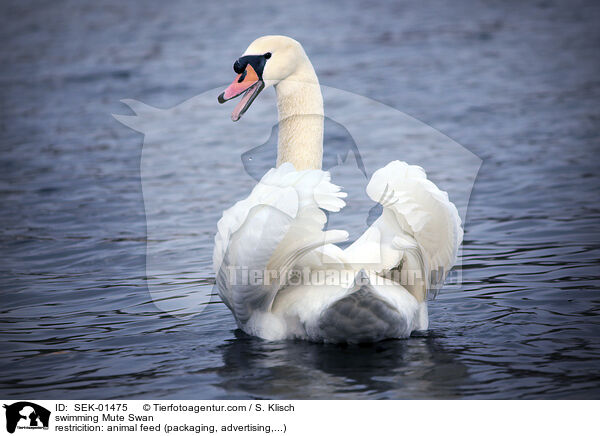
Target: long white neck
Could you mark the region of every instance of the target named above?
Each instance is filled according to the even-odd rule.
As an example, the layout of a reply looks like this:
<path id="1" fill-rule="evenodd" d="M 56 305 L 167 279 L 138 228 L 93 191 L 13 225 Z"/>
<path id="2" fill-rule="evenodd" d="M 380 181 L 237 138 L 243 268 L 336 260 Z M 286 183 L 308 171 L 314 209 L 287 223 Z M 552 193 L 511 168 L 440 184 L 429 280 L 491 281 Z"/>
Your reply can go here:
<path id="1" fill-rule="evenodd" d="M 322 165 L 323 145 L 323 116 L 324 116 L 322 95 L 317 77 L 309 60 L 305 58 L 296 71 L 276 85 L 279 125 L 278 143 L 277 166 L 285 162 L 291 162 L 296 170 L 313 169 L 321 169 Z"/>

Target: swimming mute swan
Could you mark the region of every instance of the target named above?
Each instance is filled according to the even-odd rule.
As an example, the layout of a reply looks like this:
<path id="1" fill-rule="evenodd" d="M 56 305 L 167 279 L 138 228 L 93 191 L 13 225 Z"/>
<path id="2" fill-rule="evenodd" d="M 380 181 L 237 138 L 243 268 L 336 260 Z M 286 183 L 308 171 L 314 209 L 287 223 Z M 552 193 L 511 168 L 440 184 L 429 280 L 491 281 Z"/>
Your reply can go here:
<path id="1" fill-rule="evenodd" d="M 346 194 L 330 181 L 330 173 L 321 170 L 323 150 L 323 99 L 315 71 L 302 46 L 296 40 L 283 36 L 264 36 L 254 41 L 234 64 L 237 79 L 217 98 L 220 103 L 242 96 L 232 112 L 232 121 L 238 121 L 263 89 L 274 85 L 277 96 L 279 129 L 276 167 L 268 171 L 246 199 L 240 201 L 224 212 L 218 223 L 213 259 L 219 295 L 233 314 L 238 325 L 246 333 L 269 340 L 304 339 L 313 341 L 357 343 L 408 337 L 413 331 L 428 329 L 427 299 L 434 294 L 455 262 L 463 234 L 457 209 L 449 200 L 447 195 L 428 180 L 422 168 L 395 160 L 374 173 L 366 189 L 370 198 L 383 206 L 383 213 L 358 239 L 344 250 L 335 244 L 348 240 L 348 233 L 341 230 L 323 230 L 327 220 L 325 211 L 336 212 L 345 206 Z"/>

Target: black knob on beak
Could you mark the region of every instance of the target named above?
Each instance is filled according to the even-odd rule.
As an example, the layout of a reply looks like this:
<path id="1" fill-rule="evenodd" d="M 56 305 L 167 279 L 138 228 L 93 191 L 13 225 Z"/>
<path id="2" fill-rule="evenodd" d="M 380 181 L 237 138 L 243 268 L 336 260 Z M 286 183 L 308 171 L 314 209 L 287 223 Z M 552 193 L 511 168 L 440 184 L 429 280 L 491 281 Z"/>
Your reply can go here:
<path id="1" fill-rule="evenodd" d="M 233 66 L 234 71 L 238 74 L 241 74 L 245 69 L 247 65 L 247 62 L 242 63 L 239 59 L 237 60 L 236 60 Z"/>
<path id="2" fill-rule="evenodd" d="M 254 70 L 260 79 L 262 80 L 262 74 L 266 61 L 265 55 L 247 55 L 239 58 L 234 62 L 233 67 L 234 71 L 238 74 L 242 74 L 247 68 L 249 64 Z"/>

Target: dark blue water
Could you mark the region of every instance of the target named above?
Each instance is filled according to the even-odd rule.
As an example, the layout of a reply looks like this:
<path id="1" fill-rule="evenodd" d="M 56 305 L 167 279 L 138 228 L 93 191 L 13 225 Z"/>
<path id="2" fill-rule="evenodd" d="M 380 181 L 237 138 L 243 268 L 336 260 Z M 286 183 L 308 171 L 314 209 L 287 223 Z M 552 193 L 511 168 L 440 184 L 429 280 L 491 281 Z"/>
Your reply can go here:
<path id="1" fill-rule="evenodd" d="M 600 398 L 600 224 L 598 154 L 600 150 L 600 6 L 595 2 L 521 2 L 457 1 L 394 2 L 354 1 L 327 5 L 311 0 L 304 2 L 117 2 L 41 2 L 5 1 L 0 8 L 0 178 L 1 396 L 15 398 L 580 398 Z M 169 314 L 157 308 L 148 287 L 159 282 L 171 290 L 165 300 L 177 306 L 178 296 L 213 293 L 212 240 L 221 211 L 248 192 L 257 167 L 246 173 L 240 156 L 261 142 L 244 147 L 226 143 L 196 144 L 197 154 L 208 166 L 189 169 L 184 180 L 159 171 L 147 182 L 200 194 L 163 197 L 162 219 L 175 230 L 162 240 L 153 240 L 147 227 L 141 176 L 142 135 L 118 123 L 110 114 L 131 112 L 118 100 L 129 97 L 166 109 L 232 80 L 231 64 L 255 37 L 271 33 L 289 34 L 303 43 L 323 84 L 375 99 L 410 115 L 449 136 L 483 159 L 466 216 L 464 245 L 458 283 L 448 285 L 430 305 L 430 331 L 407 339 L 362 346 L 339 346 L 292 342 L 267 343 L 240 334 L 225 306 L 214 297 L 197 316 L 185 316 L 185 303 Z M 147 238 L 180 267 L 146 275 Z M 344 132 L 329 123 L 325 144 L 344 143 Z M 380 154 L 377 165 L 398 158 L 391 147 Z M 425 168 L 434 176 L 443 179 L 445 164 Z M 257 125 L 268 139 L 272 125 Z M 163 132 L 166 163 L 170 136 Z M 234 126 L 226 119 L 214 129 Z M 247 115 L 255 117 L 260 109 L 253 106 Z"/>

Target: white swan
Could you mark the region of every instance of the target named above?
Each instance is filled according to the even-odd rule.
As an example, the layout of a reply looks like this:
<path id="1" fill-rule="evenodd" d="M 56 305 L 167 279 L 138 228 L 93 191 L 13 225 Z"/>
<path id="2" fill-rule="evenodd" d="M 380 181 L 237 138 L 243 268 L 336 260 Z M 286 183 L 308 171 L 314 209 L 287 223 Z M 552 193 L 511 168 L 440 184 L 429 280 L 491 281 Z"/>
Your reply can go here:
<path id="1" fill-rule="evenodd" d="M 369 342 L 383 339 L 408 337 L 413 331 L 428 329 L 427 299 L 454 265 L 463 234 L 457 210 L 446 194 L 429 181 L 421 168 L 397 160 L 374 172 L 366 191 L 371 199 L 384 205 L 382 214 L 354 243 L 344 250 L 334 244 L 348 239 L 347 232 L 339 230 L 322 231 L 327 220 L 324 211 L 337 212 L 345 205 L 343 192 L 330 182 L 330 173 L 321 170 L 323 146 L 323 102 L 318 79 L 305 51 L 297 41 L 283 36 L 264 36 L 254 41 L 233 66 L 238 78 L 218 97 L 220 103 L 244 94 L 231 115 L 234 121 L 238 121 L 264 87 L 274 86 L 277 94 L 279 125 L 277 167 L 268 171 L 249 196 L 224 212 L 218 224 L 213 260 L 220 296 L 233 314 L 239 327 L 247 333 L 269 340 L 295 338 L 329 342 Z"/>

